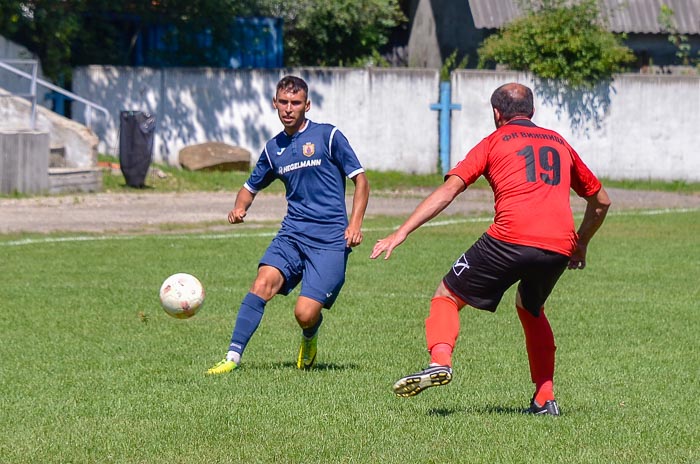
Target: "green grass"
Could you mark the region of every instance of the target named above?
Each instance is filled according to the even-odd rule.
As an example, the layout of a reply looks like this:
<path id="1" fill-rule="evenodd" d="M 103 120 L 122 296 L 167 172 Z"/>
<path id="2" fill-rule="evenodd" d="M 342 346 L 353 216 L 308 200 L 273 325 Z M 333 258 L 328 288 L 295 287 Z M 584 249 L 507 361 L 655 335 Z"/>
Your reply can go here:
<path id="1" fill-rule="evenodd" d="M 103 187 L 106 192 L 142 192 L 146 191 L 167 192 L 208 191 L 237 191 L 248 178 L 249 172 L 233 171 L 190 171 L 160 164 L 153 164 L 156 169 L 166 175 L 159 177 L 156 170 L 152 170 L 145 180 L 146 189 L 134 189 L 126 186 L 125 179 L 119 170 L 105 171 L 103 177 Z M 394 172 L 377 172 L 371 171 L 367 173 L 373 192 L 384 192 L 389 193 L 411 189 L 427 187 L 434 188 L 442 182 L 442 176 L 438 174 L 419 175 Z M 266 191 L 284 192 L 284 187 L 281 182 L 274 182 Z M 101 154 L 100 161 L 117 162 L 115 158 Z M 348 181 L 348 191 L 352 192 L 353 183 Z M 488 187 L 485 181 L 479 185 Z"/>
<path id="2" fill-rule="evenodd" d="M 0 260 L 3 270 L 0 352 L 0 460 L 4 463 L 291 463 L 303 462 L 356 463 L 454 462 L 483 463 L 699 463 L 700 416 L 697 337 L 700 332 L 699 278 L 700 260 L 699 212 L 611 215 L 591 246 L 587 270 L 566 272 L 547 307 L 558 345 L 556 392 L 563 415 L 558 418 L 519 415 L 532 393 L 522 335 L 509 291 L 495 315 L 464 308 L 453 383 L 409 399 L 395 398 L 389 387 L 400 376 L 426 366 L 423 325 L 432 291 L 454 259 L 483 232 L 486 224 L 469 222 L 421 228 L 387 261 L 369 261 L 370 245 L 398 224 L 398 218 L 367 221 L 365 243 L 351 255 L 347 283 L 335 307 L 326 316 L 319 341 L 318 369 L 303 373 L 294 368 L 299 333 L 292 314 L 294 296 L 274 298 L 247 350 L 241 370 L 227 376 L 207 377 L 203 372 L 221 358 L 227 346 L 237 306 L 254 277 L 257 262 L 275 230 L 241 226 L 230 235 L 44 236 L 0 237 Z M 157 292 L 163 278 L 180 270 L 198 275 L 207 288 L 207 301 L 198 315 L 187 321 L 171 319 L 158 307 Z"/>
<path id="3" fill-rule="evenodd" d="M 612 187 L 626 189 L 639 190 L 658 191 L 680 193 L 700 193 L 700 182 L 688 182 L 679 180 L 673 181 L 665 181 L 649 179 L 625 180 L 619 180 L 601 179 L 606 187 Z"/>
<path id="4" fill-rule="evenodd" d="M 125 193 L 170 192 L 217 191 L 237 191 L 248 178 L 249 172 L 233 171 L 189 171 L 155 162 L 145 180 L 145 188 L 137 189 L 128 187 L 119 168 L 103 170 L 103 191 Z M 372 190 L 372 195 L 379 196 L 402 194 L 412 189 L 432 189 L 441 184 L 443 180 L 442 174 L 411 174 L 393 171 L 381 172 L 369 170 L 367 174 Z M 700 193 L 700 182 L 672 181 L 664 181 L 648 179 L 632 180 L 617 180 L 601 179 L 606 187 L 692 194 Z M 275 182 L 265 191 L 280 193 L 284 193 L 284 187 L 281 182 Z M 27 198 L 33 195 L 14 192 L 10 194 L 0 194 L 0 198 Z M 113 163 L 118 167 L 118 158 L 102 154 L 98 156 L 99 161 Z M 480 177 L 470 188 L 489 189 L 488 183 Z M 352 192 L 353 186 L 352 182 L 348 182 L 348 193 Z"/>
<path id="5" fill-rule="evenodd" d="M 237 191 L 247 179 L 249 173 L 237 171 L 226 172 L 218 171 L 190 171 L 160 164 L 152 165 L 166 175 L 158 178 L 154 169 L 145 181 L 146 189 L 134 189 L 126 186 L 124 177 L 117 168 L 113 174 L 106 170 L 103 179 L 104 190 L 108 192 L 135 192 L 154 191 L 159 192 L 184 191 Z M 410 174 L 398 172 L 387 172 L 367 171 L 373 194 L 384 195 L 419 188 L 434 188 L 442 183 L 444 177 L 440 174 Z M 663 191 L 681 193 L 700 193 L 700 183 L 677 181 L 670 182 L 650 180 L 611 180 L 603 179 L 605 186 L 629 189 Z M 281 182 L 275 182 L 269 187 L 271 191 L 280 192 L 285 191 Z M 471 188 L 489 188 L 488 183 L 481 177 Z M 117 159 L 107 155 L 100 155 L 100 161 L 118 163 Z M 352 183 L 348 182 L 349 191 L 352 191 Z"/>

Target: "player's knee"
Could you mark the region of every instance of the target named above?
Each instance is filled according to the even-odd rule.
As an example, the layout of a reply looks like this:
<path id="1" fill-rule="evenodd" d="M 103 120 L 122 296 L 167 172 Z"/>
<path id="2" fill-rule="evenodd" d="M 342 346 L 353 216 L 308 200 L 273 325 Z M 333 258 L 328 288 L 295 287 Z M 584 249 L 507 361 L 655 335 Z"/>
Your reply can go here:
<path id="1" fill-rule="evenodd" d="M 295 317 L 299 325 L 303 328 L 313 327 L 317 322 L 320 316 L 322 309 L 322 305 L 314 300 L 312 300 L 301 296 L 294 310 Z"/>
<path id="2" fill-rule="evenodd" d="M 296 313 L 295 317 L 300 327 L 305 328 L 311 327 L 315 324 L 311 317 L 307 314 L 300 314 Z"/>
<path id="3" fill-rule="evenodd" d="M 253 293 L 268 301 L 279 291 L 279 286 L 275 282 L 268 279 L 258 277 L 254 282 L 250 290 Z"/>
<path id="4" fill-rule="evenodd" d="M 458 310 L 461 310 L 467 304 L 447 288 L 442 281 L 438 286 L 433 296 L 433 299 L 438 298 L 446 298 L 451 301 L 456 305 Z"/>
<path id="5" fill-rule="evenodd" d="M 310 311 L 304 311 L 297 309 L 295 311 L 295 317 L 300 327 L 305 328 L 311 327 L 315 324 L 318 319 L 318 315 L 314 312 Z"/>

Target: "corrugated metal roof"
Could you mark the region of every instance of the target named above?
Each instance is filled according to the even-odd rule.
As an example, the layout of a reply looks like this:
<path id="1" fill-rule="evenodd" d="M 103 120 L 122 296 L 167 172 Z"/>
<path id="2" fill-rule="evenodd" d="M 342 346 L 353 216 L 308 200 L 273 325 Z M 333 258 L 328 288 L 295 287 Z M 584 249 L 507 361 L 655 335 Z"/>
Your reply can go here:
<path id="1" fill-rule="evenodd" d="M 667 5 L 674 13 L 675 24 L 679 33 L 684 34 L 700 34 L 700 0 L 600 0 L 600 9 L 607 17 L 610 30 L 614 32 L 641 33 L 663 33 L 658 17 L 663 4 Z M 477 28 L 497 29 L 521 15 L 522 13 L 517 0 L 468 0 L 469 5 Z"/>

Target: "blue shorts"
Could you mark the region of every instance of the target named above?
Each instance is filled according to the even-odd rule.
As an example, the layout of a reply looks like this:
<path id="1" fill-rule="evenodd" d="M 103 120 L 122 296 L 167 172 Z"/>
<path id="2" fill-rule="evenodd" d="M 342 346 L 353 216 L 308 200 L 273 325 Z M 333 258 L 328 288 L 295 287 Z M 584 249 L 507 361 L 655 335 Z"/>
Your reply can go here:
<path id="1" fill-rule="evenodd" d="M 324 308 L 330 308 L 336 299 L 344 283 L 347 262 L 351 249 L 347 248 L 343 251 L 321 249 L 310 247 L 287 236 L 278 235 L 272 241 L 260 261 L 258 266 L 267 265 L 277 268 L 284 275 L 285 282 L 278 293 L 286 296 L 301 282 L 300 295 L 321 302 Z"/>

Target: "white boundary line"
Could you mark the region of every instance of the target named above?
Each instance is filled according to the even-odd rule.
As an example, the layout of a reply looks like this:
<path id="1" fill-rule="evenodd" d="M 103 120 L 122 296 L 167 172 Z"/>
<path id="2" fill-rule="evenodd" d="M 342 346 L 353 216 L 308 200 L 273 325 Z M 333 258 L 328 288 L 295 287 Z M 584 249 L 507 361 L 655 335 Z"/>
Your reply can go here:
<path id="1" fill-rule="evenodd" d="M 86 236 L 31 238 L 0 242 L 0 247 L 13 247 L 26 245 L 73 242 L 77 242 L 133 240 L 146 237 L 173 240 L 186 240 L 190 239 L 211 240 L 257 237 L 273 237 L 277 231 L 270 232 L 243 232 L 216 234 L 181 234 L 177 235 L 161 234 L 123 235 Z M 676 209 L 667 208 L 663 209 L 614 212 L 609 216 L 650 216 L 677 213 L 690 213 L 699 212 L 700 208 L 682 208 Z M 440 220 L 429 222 L 420 227 L 438 227 L 456 224 L 468 223 L 491 222 L 493 217 L 484 217 Z M 398 226 L 374 228 L 362 229 L 366 232 L 387 231 L 395 230 Z"/>

